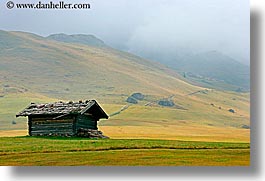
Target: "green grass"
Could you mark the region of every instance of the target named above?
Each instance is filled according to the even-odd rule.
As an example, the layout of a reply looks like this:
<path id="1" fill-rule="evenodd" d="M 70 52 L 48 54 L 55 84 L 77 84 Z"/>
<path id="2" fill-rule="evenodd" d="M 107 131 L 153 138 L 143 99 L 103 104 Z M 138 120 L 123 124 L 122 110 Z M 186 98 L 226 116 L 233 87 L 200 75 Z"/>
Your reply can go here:
<path id="1" fill-rule="evenodd" d="M 95 140 L 80 138 L 37 137 L 20 137 L 6 138 L 2 137 L 0 140 L 0 165 L 133 165 L 187 165 L 191 166 L 198 165 L 228 165 L 232 166 L 239 165 L 249 165 L 249 161 L 250 147 L 249 143 L 236 143 L 214 142 L 191 142 L 183 141 L 161 140 L 131 140 L 127 139 L 119 140 Z"/>
<path id="2" fill-rule="evenodd" d="M 16 118 L 15 116 L 18 112 L 22 110 L 32 102 L 37 103 L 43 103 L 57 100 L 55 99 L 49 98 L 45 96 L 40 95 L 27 92 L 28 93 L 14 93 L 5 95 L 5 96 L 0 98 L 0 130 L 8 130 L 27 129 L 27 119 L 22 117 L 23 118 Z M 13 119 L 18 124 L 12 124 Z"/>

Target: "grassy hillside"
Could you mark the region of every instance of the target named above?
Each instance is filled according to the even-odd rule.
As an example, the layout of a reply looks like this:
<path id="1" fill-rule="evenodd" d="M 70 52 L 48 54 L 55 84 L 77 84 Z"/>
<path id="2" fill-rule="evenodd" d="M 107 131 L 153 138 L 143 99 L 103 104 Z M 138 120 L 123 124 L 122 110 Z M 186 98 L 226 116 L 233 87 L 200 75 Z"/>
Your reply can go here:
<path id="1" fill-rule="evenodd" d="M 23 109 L 32 102 L 40 103 L 43 102 L 52 102 L 56 101 L 56 99 L 47 97 L 39 94 L 35 94 L 28 92 L 24 93 L 9 93 L 4 95 L 4 97 L 0 97 L 0 130 L 20 130 L 27 129 L 27 122 L 26 118 L 16 118 L 15 116 L 19 111 Z M 25 135 L 25 134 L 26 133 L 22 134 Z"/>
<path id="2" fill-rule="evenodd" d="M 26 119 L 15 119 L 15 114 L 32 102 L 40 103 L 51 102 L 58 100 L 65 100 L 96 99 L 111 117 L 107 120 L 100 121 L 100 128 L 109 136 L 115 138 L 137 138 L 197 140 L 241 142 L 249 142 L 250 122 L 249 109 L 250 105 L 249 93 L 245 93 L 214 90 L 188 84 L 182 76 L 160 64 L 123 52 L 104 46 L 94 46 L 75 43 L 58 41 L 28 33 L 0 31 L 0 122 L 0 130 L 27 130 Z M 143 100 L 139 100 L 137 104 L 131 104 L 125 101 L 133 92 L 140 92 L 145 96 Z M 166 100 L 175 102 L 173 107 L 162 106 L 157 103 L 161 100 Z"/>
<path id="3" fill-rule="evenodd" d="M 5 41 L 1 41 L 0 45 L 1 49 L 0 55 L 1 81 L 1 86 L 23 86 L 23 88 L 49 96 L 69 99 L 92 98 L 97 98 L 107 100 L 116 97 L 118 102 L 132 92 L 137 91 L 144 92 L 147 94 L 162 94 L 166 95 L 178 92 L 183 93 L 188 93 L 200 89 L 200 88 L 186 83 L 178 78 L 178 75 L 171 73 L 172 71 L 164 67 L 146 60 L 140 59 L 130 54 L 125 53 L 109 48 L 105 48 L 65 43 L 49 40 L 45 38 L 27 33 L 15 32 L 5 32 L 1 31 L 1 40 L 3 36 Z"/>

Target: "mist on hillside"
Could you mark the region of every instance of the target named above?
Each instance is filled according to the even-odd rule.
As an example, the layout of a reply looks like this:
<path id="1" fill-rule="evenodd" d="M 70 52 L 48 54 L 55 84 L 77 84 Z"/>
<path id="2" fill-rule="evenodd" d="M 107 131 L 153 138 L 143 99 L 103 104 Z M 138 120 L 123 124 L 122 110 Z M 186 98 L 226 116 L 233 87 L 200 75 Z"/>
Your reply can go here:
<path id="1" fill-rule="evenodd" d="M 7 9 L 4 2 L 0 2 L 0 29 L 31 32 L 45 36 L 56 33 L 77 34 L 92 34 L 103 40 L 107 44 L 115 48 L 121 49 L 148 58 L 161 60 L 174 61 L 188 55 L 215 50 L 223 53 L 231 57 L 236 60 L 248 65 L 249 61 L 249 2 L 246 0 L 202 0 L 137 0 L 133 1 L 117 0 L 110 1 L 98 0 L 92 0 L 88 2 L 92 5 L 90 10 L 35 10 Z M 37 2 L 32 0 L 20 0 L 19 3 L 24 3 Z M 70 0 L 65 0 L 64 3 L 74 3 Z M 50 1 L 41 1 L 44 3 Z"/>

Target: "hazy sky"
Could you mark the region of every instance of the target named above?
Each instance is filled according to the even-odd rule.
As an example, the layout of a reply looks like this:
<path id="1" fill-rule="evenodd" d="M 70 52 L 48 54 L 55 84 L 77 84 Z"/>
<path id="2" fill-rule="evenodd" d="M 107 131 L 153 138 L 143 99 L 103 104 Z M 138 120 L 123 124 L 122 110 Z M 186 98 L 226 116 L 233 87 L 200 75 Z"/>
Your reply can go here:
<path id="1" fill-rule="evenodd" d="M 91 3 L 91 10 L 48 10 L 8 9 L 4 6 L 8 0 L 0 0 L 0 29 L 5 30 L 12 30 L 32 32 L 44 36 L 55 33 L 78 34 L 93 34 L 100 38 L 113 47 L 120 48 L 136 53 L 144 51 L 162 51 L 170 53 L 180 50 L 187 50 L 195 52 L 218 50 L 235 58 L 240 61 L 248 64 L 250 51 L 249 38 L 249 0 L 64 0 L 64 2 L 75 3 Z M 12 0 L 16 3 L 21 3 L 40 2 L 31 0 Z M 59 0 L 53 0 L 54 3 L 59 2 Z M 51 1 L 43 0 L 42 3 Z"/>

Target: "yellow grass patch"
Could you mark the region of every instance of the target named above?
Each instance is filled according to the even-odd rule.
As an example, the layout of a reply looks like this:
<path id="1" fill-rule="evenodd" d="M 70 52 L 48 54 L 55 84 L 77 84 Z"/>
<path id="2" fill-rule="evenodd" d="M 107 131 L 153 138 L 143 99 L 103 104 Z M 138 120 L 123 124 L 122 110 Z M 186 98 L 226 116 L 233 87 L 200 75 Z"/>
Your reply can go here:
<path id="1" fill-rule="evenodd" d="M 28 130 L 3 130 L 5 131 L 0 131 L 0 137 L 9 137 L 20 136 L 24 136 L 28 135 Z"/>
<path id="2" fill-rule="evenodd" d="M 100 126 L 99 129 L 106 135 L 113 139 L 151 139 L 172 140 L 198 141 L 224 142 L 250 142 L 250 129 L 240 129 L 228 127 L 228 128 L 217 127 L 203 126 L 181 126 L 172 126 L 165 128 L 156 126 L 150 127 L 152 126 Z M 23 136 L 28 135 L 27 130 L 5 130 L 0 132 L 0 137 L 4 137 Z"/>
<path id="3" fill-rule="evenodd" d="M 155 139 L 174 140 L 197 141 L 225 142 L 250 142 L 250 129 L 241 129 L 229 127 L 224 127 L 198 126 L 187 126 L 183 125 L 177 126 L 177 125 L 166 127 L 152 126 L 154 127 L 148 126 L 100 126 L 99 128 L 103 133 L 111 138 L 116 139 Z"/>

